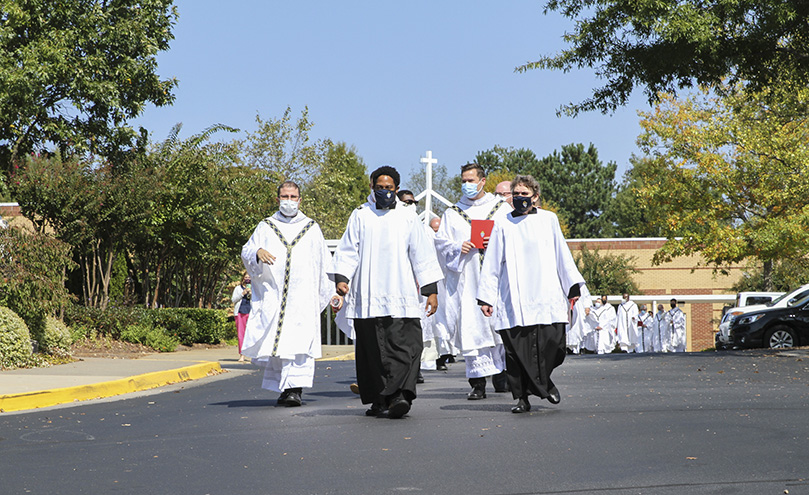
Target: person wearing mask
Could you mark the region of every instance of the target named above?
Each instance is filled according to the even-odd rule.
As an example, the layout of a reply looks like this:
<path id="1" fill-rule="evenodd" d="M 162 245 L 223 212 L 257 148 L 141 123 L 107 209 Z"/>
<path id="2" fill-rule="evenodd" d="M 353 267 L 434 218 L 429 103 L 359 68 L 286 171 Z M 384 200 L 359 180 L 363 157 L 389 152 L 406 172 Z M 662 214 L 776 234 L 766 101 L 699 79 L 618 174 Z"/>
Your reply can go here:
<path id="1" fill-rule="evenodd" d="M 686 315 L 678 306 L 678 301 L 672 297 L 670 304 L 671 309 L 667 312 L 666 319 L 669 327 L 670 339 L 670 348 L 671 352 L 684 352 L 686 348 Z"/>
<path id="2" fill-rule="evenodd" d="M 409 412 L 416 395 L 416 386 L 423 344 L 420 320 L 423 313 L 432 316 L 438 307 L 437 282 L 443 278 L 433 246 L 414 208 L 404 206 L 396 196 L 401 176 L 392 166 L 381 166 L 370 175 L 371 192 L 367 202 L 353 211 L 337 247 L 328 274 L 334 282 L 339 295 L 344 296 L 345 317 L 351 320 L 356 338 L 356 373 L 362 404 L 372 404 L 366 415 L 371 416 L 387 415 L 391 419 L 401 418 Z M 419 303 L 419 294 L 427 297 L 425 306 Z"/>
<path id="3" fill-rule="evenodd" d="M 512 202 L 511 183 L 510 181 L 502 181 L 496 185 L 495 190 L 495 195 L 509 204 L 509 206 L 512 206 Z"/>
<path id="4" fill-rule="evenodd" d="M 657 313 L 654 315 L 652 325 L 652 346 L 655 352 L 669 352 L 670 332 L 665 310 L 663 304 L 658 304 L 657 309 Z"/>
<path id="5" fill-rule="evenodd" d="M 638 305 L 633 301 L 631 301 L 628 293 L 622 294 L 622 301 L 617 310 L 617 323 L 616 328 L 617 342 L 622 352 L 635 352 L 639 345 L 637 327 Z"/>
<path id="6" fill-rule="evenodd" d="M 554 404 L 560 403 L 561 395 L 551 378 L 552 371 L 563 362 L 566 354 L 565 329 L 570 317 L 570 309 L 576 302 L 586 286 L 567 245 L 557 217 L 554 213 L 536 208 L 540 193 L 539 184 L 532 176 L 518 175 L 511 183 L 514 210 L 494 225 L 483 264 L 477 296 L 481 311 L 485 316 L 494 319 L 494 327 L 502 337 L 506 352 L 507 374 L 513 397 L 518 401 L 512 409 L 513 414 L 530 411 L 529 395 L 535 395 Z"/>
<path id="7" fill-rule="evenodd" d="M 292 407 L 302 405 L 302 389 L 312 387 L 315 368 L 315 359 L 321 357 L 321 329 L 320 314 L 325 309 L 334 293 L 333 287 L 326 274 L 326 268 L 330 258 L 324 237 L 317 223 L 298 210 L 301 198 L 299 186 L 291 181 L 285 181 L 278 188 L 279 211 L 259 223 L 241 253 L 242 260 L 254 283 L 251 312 L 246 327 L 243 354 L 264 369 L 262 388 L 281 393 L 277 404 Z"/>
<path id="8" fill-rule="evenodd" d="M 242 354 L 242 348 L 245 334 L 245 330 L 251 307 L 251 295 L 252 295 L 250 274 L 245 272 L 241 281 L 234 289 L 232 296 L 234 318 L 237 330 L 238 348 L 240 356 L 238 362 L 245 362 L 245 358 Z"/>
<path id="9" fill-rule="evenodd" d="M 586 336 L 586 348 L 590 351 L 599 354 L 611 353 L 615 347 L 615 340 L 617 321 L 617 315 L 613 306 L 607 302 L 607 295 L 602 295 L 595 303 L 593 309 L 585 308 L 585 312 L 588 317 L 591 324 L 592 331 Z"/>
<path id="10" fill-rule="evenodd" d="M 638 316 L 638 322 L 639 346 L 635 348 L 637 352 L 645 353 L 654 351 L 653 342 L 653 332 L 652 328 L 653 324 L 653 316 L 647 310 L 646 304 L 641 304 Z"/>
<path id="11" fill-rule="evenodd" d="M 484 317 L 479 309 L 476 297 L 488 236 L 484 236 L 482 249 L 472 243 L 472 225 L 474 220 L 489 220 L 497 222 L 503 219 L 512 209 L 506 202 L 485 191 L 486 177 L 484 169 L 476 163 L 470 163 L 461 167 L 462 199 L 444 212 L 435 240 L 439 261 L 446 274 L 447 303 L 441 307 L 442 321 L 446 322 L 449 335 L 453 337 L 454 345 L 464 357 L 467 378 L 472 390 L 467 395 L 468 400 L 478 400 L 486 398 L 487 377 L 492 376 L 495 392 L 507 392 L 507 383 L 505 372 L 505 355 L 501 337 L 494 329 L 492 319 Z"/>

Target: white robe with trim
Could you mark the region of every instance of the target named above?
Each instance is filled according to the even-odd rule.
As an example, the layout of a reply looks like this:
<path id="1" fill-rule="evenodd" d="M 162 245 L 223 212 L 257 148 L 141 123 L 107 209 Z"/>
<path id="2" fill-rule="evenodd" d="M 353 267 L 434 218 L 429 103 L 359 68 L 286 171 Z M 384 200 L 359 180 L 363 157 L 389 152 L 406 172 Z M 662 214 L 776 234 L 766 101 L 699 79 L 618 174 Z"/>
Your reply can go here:
<path id="1" fill-rule="evenodd" d="M 654 349 L 653 344 L 653 322 L 654 318 L 652 314 L 648 312 L 639 313 L 638 318 L 638 324 L 639 342 L 635 352 L 653 352 Z"/>
<path id="2" fill-rule="evenodd" d="M 567 245 L 557 217 L 553 212 L 539 209 L 534 213 L 514 217 L 512 212 L 495 223 L 484 260 L 476 299 L 494 306 L 493 317 L 495 331 L 522 326 L 570 322 L 568 292 L 575 285 L 583 286 L 585 282 L 578 269 Z"/>
<path id="3" fill-rule="evenodd" d="M 601 354 L 610 353 L 614 350 L 615 344 L 615 332 L 617 320 L 617 315 L 614 307 L 610 304 L 604 304 L 598 307 L 594 306 L 591 310 L 588 316 L 588 321 L 592 330 L 585 338 L 585 345 L 588 350 Z"/>
<path id="4" fill-rule="evenodd" d="M 575 354 L 579 354 L 585 346 L 585 336 L 592 332 L 593 328 L 587 318 L 588 318 L 585 309 L 589 307 L 592 312 L 592 297 L 587 287 L 582 285 L 580 297 L 574 305 L 572 315 L 571 324 L 566 333 L 566 346 Z"/>
<path id="5" fill-rule="evenodd" d="M 686 348 L 686 315 L 679 307 L 675 307 L 667 312 L 667 321 L 669 325 L 670 335 L 670 350 L 673 352 L 684 352 Z"/>
<path id="6" fill-rule="evenodd" d="M 446 322 L 448 334 L 452 337 L 454 345 L 465 355 L 472 351 L 502 344 L 502 340 L 493 327 L 493 320 L 483 315 L 477 302 L 477 293 L 481 270 L 479 249 L 472 249 L 468 254 L 462 254 L 461 249 L 464 242 L 471 239 L 471 224 L 457 212 L 448 208 L 442 216 L 440 227 L 435 236 L 435 244 L 439 261 L 445 271 L 446 304 L 438 306 L 442 321 Z M 464 198 L 456 204 L 470 219 L 481 220 L 485 219 L 500 199 L 487 192 L 482 198 L 474 201 Z M 500 221 L 513 209 L 503 201 L 491 220 Z"/>
<path id="7" fill-rule="evenodd" d="M 653 316 L 652 331 L 653 344 L 654 352 L 669 352 L 670 348 L 670 335 L 669 324 L 665 312 L 660 311 Z"/>
<path id="8" fill-rule="evenodd" d="M 334 286 L 325 274 L 331 257 L 319 226 L 315 223 L 292 249 L 290 276 L 284 320 L 282 326 L 276 357 L 293 360 L 302 355 L 312 358 L 321 358 L 321 313 L 334 293 Z M 251 277 L 252 289 L 252 305 L 245 332 L 242 354 L 247 357 L 264 361 L 272 355 L 278 324 L 283 288 L 287 250 L 271 227 L 262 220 L 242 249 L 242 258 L 244 265 Z M 289 244 L 311 220 L 300 212 L 290 220 L 277 212 L 267 220 L 275 223 Z M 256 254 L 259 248 L 263 248 L 277 258 L 272 265 L 257 261 Z"/>
<path id="9" fill-rule="evenodd" d="M 635 302 L 631 301 L 621 303 L 617 310 L 617 341 L 622 350 L 631 352 L 640 346 L 637 328 L 637 316 L 639 312 L 638 306 Z"/>
<path id="10" fill-rule="evenodd" d="M 352 212 L 345 231 L 337 246 L 328 274 L 333 281 L 335 273 L 349 278 L 349 291 L 345 298 L 345 318 L 350 319 L 363 319 L 388 316 L 396 318 L 421 318 L 425 310 L 419 299 L 419 288 L 442 280 L 443 276 L 435 254 L 435 250 L 414 208 L 405 208 L 398 200 L 395 208 L 379 210 L 370 200 Z"/>

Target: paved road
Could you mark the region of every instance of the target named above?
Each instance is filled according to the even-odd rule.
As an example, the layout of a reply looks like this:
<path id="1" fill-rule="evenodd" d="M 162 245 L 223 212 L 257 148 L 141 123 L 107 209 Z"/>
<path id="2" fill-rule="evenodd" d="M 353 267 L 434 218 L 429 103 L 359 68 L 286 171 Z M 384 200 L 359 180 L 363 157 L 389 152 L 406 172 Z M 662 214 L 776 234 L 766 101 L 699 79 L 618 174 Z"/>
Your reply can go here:
<path id="1" fill-rule="evenodd" d="M 809 494 L 809 356 L 736 351 L 721 353 L 639 356 L 616 355 L 570 357 L 555 376 L 563 398 L 559 406 L 536 400 L 531 414 L 511 415 L 511 395 L 490 393 L 484 401 L 467 401 L 462 362 L 451 366 L 449 373 L 430 372 L 410 415 L 400 420 L 364 417 L 365 408 L 347 388 L 353 380 L 353 362 L 317 362 L 316 388 L 304 395 L 304 408 L 274 408 L 275 395 L 259 389 L 260 375 L 248 366 L 223 375 L 117 400 L 0 416 L 0 493 L 68 494 L 81 493 L 262 494 L 540 494 L 784 494 Z"/>

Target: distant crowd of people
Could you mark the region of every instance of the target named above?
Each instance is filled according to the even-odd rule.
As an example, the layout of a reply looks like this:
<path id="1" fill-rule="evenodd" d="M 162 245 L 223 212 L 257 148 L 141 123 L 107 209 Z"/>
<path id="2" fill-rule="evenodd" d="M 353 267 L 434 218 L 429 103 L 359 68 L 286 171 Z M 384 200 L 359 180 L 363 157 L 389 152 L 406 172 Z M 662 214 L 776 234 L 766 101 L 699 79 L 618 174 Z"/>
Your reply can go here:
<path id="1" fill-rule="evenodd" d="M 485 192 L 486 172 L 479 164 L 471 163 L 461 167 L 462 199 L 425 225 L 419 218 L 413 192 L 400 189 L 400 174 L 391 166 L 378 167 L 370 176 L 370 192 L 366 202 L 353 211 L 333 256 L 329 254 L 319 225 L 299 210 L 301 191 L 296 183 L 287 180 L 278 186 L 278 212 L 260 222 L 241 252 L 247 274 L 232 295 L 240 338 L 240 354 L 264 369 L 262 388 L 279 392 L 278 405 L 303 405 L 303 389 L 313 387 L 314 362 L 320 355 L 320 313 L 331 303 L 338 327 L 354 341 L 357 384 L 352 388 L 369 407 L 365 414 L 399 419 L 410 412 L 423 370 L 442 370 L 456 356 L 463 359 L 469 387 L 468 400 L 485 400 L 489 381 L 495 392 L 510 392 L 516 401 L 512 413 L 529 412 L 531 395 L 558 405 L 562 396 L 550 376 L 570 352 L 664 352 L 685 350 L 685 316 L 672 299 L 672 310 L 651 315 L 624 296 L 617 313 L 603 295 L 595 305 L 566 243 L 556 214 L 539 208 L 540 186 L 534 178 L 524 174 L 496 185 L 495 194 Z"/>

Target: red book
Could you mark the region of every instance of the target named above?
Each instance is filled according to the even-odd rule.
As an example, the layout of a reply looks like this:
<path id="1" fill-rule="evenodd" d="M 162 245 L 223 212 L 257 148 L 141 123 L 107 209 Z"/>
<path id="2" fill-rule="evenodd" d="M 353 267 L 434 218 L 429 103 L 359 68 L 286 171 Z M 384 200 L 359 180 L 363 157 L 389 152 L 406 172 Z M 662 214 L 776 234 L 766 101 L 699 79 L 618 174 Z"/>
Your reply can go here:
<path id="1" fill-rule="evenodd" d="M 488 238 L 492 231 L 494 224 L 494 220 L 477 220 L 473 219 L 471 222 L 471 238 L 470 242 L 478 249 L 484 249 L 484 238 Z"/>

